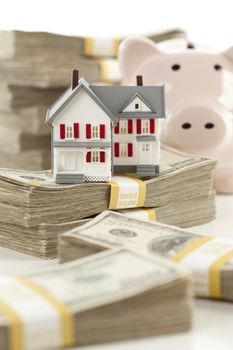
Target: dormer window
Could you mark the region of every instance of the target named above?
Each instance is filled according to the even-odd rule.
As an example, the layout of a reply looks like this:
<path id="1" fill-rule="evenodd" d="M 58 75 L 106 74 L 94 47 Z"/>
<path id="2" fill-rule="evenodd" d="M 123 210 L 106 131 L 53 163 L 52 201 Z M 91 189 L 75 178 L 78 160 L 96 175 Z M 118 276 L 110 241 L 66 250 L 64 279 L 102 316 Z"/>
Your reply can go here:
<path id="1" fill-rule="evenodd" d="M 140 110 L 140 100 L 139 99 L 135 99 L 135 103 L 134 107 L 135 105 L 135 110 Z"/>

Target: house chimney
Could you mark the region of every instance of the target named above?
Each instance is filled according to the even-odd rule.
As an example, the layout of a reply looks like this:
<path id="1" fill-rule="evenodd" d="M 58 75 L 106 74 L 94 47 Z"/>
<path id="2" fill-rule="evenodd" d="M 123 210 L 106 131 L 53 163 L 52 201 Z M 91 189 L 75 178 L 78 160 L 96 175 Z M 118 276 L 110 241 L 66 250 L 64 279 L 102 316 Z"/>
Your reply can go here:
<path id="1" fill-rule="evenodd" d="M 72 90 L 73 90 L 78 86 L 79 82 L 79 70 L 74 69 L 72 72 Z"/>
<path id="2" fill-rule="evenodd" d="M 136 79 L 137 86 L 143 86 L 143 76 L 142 75 L 138 75 L 137 74 Z"/>

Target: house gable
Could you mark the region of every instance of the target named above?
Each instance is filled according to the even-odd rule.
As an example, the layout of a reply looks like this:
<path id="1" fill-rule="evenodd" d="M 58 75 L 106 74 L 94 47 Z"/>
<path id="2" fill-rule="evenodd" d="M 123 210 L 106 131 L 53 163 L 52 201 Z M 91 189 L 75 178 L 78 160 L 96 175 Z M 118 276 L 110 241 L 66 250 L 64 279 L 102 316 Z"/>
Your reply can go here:
<path id="1" fill-rule="evenodd" d="M 82 90 L 86 92 L 90 97 L 109 117 L 113 122 L 116 122 L 116 118 L 115 116 L 106 106 L 95 94 L 89 87 L 89 84 L 84 80 L 86 79 L 81 78 L 79 84 L 76 88 L 72 90 L 72 87 L 68 88 L 62 96 L 48 109 L 45 122 L 49 125 L 52 126 L 54 120 L 59 114 L 67 105 L 71 103 L 75 96 Z"/>
<path id="2" fill-rule="evenodd" d="M 130 112 L 155 112 L 149 104 L 140 94 L 136 93 L 135 94 L 131 96 L 131 97 L 119 111 L 119 113 Z"/>
<path id="3" fill-rule="evenodd" d="M 73 97 L 56 115 L 52 122 L 53 132 L 53 142 L 61 142 L 61 125 L 63 125 L 67 136 L 67 130 L 72 133 L 66 137 L 64 141 L 70 141 L 74 139 L 74 124 L 78 125 L 78 141 L 82 142 L 86 142 L 87 137 L 86 132 L 86 126 L 88 123 L 91 127 L 95 126 L 99 128 L 101 125 L 105 125 L 105 141 L 111 141 L 111 119 L 109 116 L 90 95 L 85 89 L 80 89 Z"/>

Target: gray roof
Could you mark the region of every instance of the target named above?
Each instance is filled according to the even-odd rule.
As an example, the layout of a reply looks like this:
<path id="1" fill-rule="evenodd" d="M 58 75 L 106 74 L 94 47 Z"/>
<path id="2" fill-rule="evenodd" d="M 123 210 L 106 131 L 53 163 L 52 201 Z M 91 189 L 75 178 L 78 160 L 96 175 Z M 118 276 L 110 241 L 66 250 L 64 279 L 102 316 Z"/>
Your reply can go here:
<path id="1" fill-rule="evenodd" d="M 164 96 L 165 92 L 164 85 L 158 86 L 97 86 L 91 85 L 90 87 L 91 89 L 115 116 L 119 117 L 124 114 L 128 114 L 131 112 L 121 112 L 132 99 L 132 96 L 138 95 L 148 106 L 153 112 L 139 112 L 141 111 L 134 112 L 138 116 L 141 114 L 145 116 L 146 114 L 152 116 L 159 118 L 165 118 L 165 100 Z"/>
<path id="2" fill-rule="evenodd" d="M 55 101 L 55 103 L 48 109 L 46 117 L 46 122 L 48 125 L 52 125 L 52 123 L 55 118 L 64 108 L 81 89 L 82 89 L 88 93 L 91 98 L 103 109 L 113 122 L 116 122 L 116 117 L 107 107 L 90 88 L 89 84 L 87 82 L 84 78 L 80 78 L 78 86 L 74 89 L 70 87 L 65 91 L 63 95 L 61 95 L 59 99 Z"/>
<path id="3" fill-rule="evenodd" d="M 143 112 L 137 111 L 134 115 L 148 117 L 165 118 L 165 101 L 164 96 L 165 92 L 164 85 L 158 86 L 101 86 L 89 85 L 84 78 L 80 78 L 79 84 L 74 90 L 70 86 L 64 93 L 49 109 L 46 116 L 46 123 L 51 126 L 54 119 L 81 89 L 85 90 L 106 113 L 114 123 L 117 118 L 130 113 L 132 118 L 132 112 L 121 112 L 132 101 L 133 97 L 138 96 L 152 110 L 148 112 Z"/>

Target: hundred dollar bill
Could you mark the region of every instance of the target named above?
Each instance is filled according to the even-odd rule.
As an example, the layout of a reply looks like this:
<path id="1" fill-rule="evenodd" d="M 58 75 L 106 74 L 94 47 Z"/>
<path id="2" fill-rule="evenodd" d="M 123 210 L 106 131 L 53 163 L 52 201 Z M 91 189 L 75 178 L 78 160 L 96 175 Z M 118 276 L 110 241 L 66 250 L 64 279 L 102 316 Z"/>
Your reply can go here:
<path id="1" fill-rule="evenodd" d="M 26 277 L 0 277 L 0 350 L 23 350 L 43 350 L 56 349 L 76 345 L 86 345 L 104 342 L 117 341 L 189 330 L 191 323 L 191 312 L 189 282 L 189 275 L 175 265 L 159 257 L 152 259 L 130 251 L 122 249 L 101 253 L 94 256 L 77 261 L 54 267 L 47 268 Z"/>
<path id="2" fill-rule="evenodd" d="M 98 216 L 90 222 L 74 229 L 66 233 L 60 237 L 59 254 L 62 261 L 74 259 L 92 254 L 95 252 L 118 247 L 123 247 L 150 257 L 160 255 L 171 259 L 191 269 L 194 277 L 194 288 L 197 296 L 233 300 L 233 240 L 219 239 L 212 236 L 204 236 L 172 226 L 135 219 L 116 213 L 107 211 Z"/>

